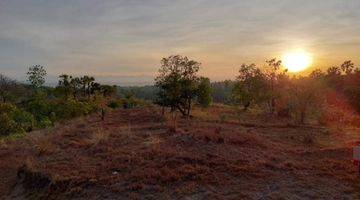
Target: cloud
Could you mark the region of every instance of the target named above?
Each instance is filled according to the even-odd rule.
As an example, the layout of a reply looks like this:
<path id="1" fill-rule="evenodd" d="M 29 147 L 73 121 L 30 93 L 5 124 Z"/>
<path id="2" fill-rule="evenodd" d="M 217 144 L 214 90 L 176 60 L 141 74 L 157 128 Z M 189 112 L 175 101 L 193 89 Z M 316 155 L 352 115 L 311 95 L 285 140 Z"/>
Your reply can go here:
<path id="1" fill-rule="evenodd" d="M 352 59 L 359 62 L 356 57 L 344 58 L 348 55 L 353 56 L 359 51 L 360 33 L 360 12 L 360 2 L 356 0 L 317 0 L 313 1 L 299 0 L 248 0 L 244 1 L 232 0 L 181 0 L 177 1 L 157 0 L 148 1 L 144 0 L 73 0 L 55 1 L 33 0 L 22 1 L 18 0 L 2 0 L 0 4 L 0 71 L 14 77 L 20 77 L 28 65 L 39 64 L 47 66 L 49 74 L 56 75 L 62 73 L 82 74 L 90 72 L 100 76 L 115 75 L 120 76 L 140 76 L 155 76 L 160 58 L 173 54 L 183 54 L 203 62 L 203 73 L 215 79 L 232 78 L 238 65 L 244 62 L 255 62 L 260 63 L 267 58 L 277 56 L 292 48 L 306 48 L 318 54 L 319 60 L 326 61 L 324 57 L 337 52 L 337 56 L 332 56 L 329 62 L 337 62 L 342 59 Z"/>

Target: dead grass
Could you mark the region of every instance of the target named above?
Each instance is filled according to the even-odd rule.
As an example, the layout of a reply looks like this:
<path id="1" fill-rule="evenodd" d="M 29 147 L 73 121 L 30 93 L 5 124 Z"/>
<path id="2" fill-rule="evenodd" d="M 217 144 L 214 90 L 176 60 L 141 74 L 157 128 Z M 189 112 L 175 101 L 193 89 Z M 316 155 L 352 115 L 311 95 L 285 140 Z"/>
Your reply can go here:
<path id="1" fill-rule="evenodd" d="M 106 141 L 109 137 L 109 133 L 108 133 L 104 130 L 98 127 L 96 127 L 95 130 L 92 131 L 90 139 L 90 144 L 93 145 L 97 145 L 105 143 Z"/>
<path id="2" fill-rule="evenodd" d="M 83 119 L 74 123 L 70 123 L 54 130 L 51 134 L 45 133 L 32 135 L 32 139 L 9 142 L 0 147 L 0 172 L 5 181 L 0 181 L 0 190 L 14 191 L 7 186 L 17 181 L 16 172 L 19 167 L 25 164 L 29 170 L 42 174 L 38 177 L 51 177 L 52 188 L 36 188 L 49 198 L 64 199 L 74 198 L 83 199 L 127 199 L 131 198 L 148 199 L 237 199 L 241 198 L 254 199 L 332 198 L 332 193 L 355 199 L 360 195 L 356 169 L 349 161 L 351 157 L 351 149 L 348 144 L 357 140 L 356 131 L 345 134 L 323 133 L 319 129 L 308 127 L 286 126 L 286 123 L 265 123 L 253 116 L 242 118 L 241 123 L 236 117 L 238 113 L 226 107 L 217 106 L 204 110 L 195 110 L 193 119 L 189 121 L 179 118 L 177 131 L 169 134 L 166 116 L 162 118 L 156 108 L 112 111 L 103 122 L 97 116 Z M 221 112 L 230 117 L 223 124 L 218 118 Z M 34 191 L 26 191 L 26 195 Z M 5 160 L 8 156 L 12 160 Z M 326 141 L 336 141 L 331 143 Z"/>

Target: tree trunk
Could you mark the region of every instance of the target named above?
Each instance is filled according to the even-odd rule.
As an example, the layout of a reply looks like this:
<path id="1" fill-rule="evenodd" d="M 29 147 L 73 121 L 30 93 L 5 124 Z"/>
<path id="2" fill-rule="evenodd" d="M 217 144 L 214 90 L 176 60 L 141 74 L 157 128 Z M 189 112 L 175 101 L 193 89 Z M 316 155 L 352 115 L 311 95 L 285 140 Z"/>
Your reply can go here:
<path id="1" fill-rule="evenodd" d="M 187 115 L 186 111 L 185 111 L 181 108 L 182 107 L 178 105 L 177 108 L 181 113 L 184 117 L 185 116 Z"/>
<path id="2" fill-rule="evenodd" d="M 101 110 L 101 120 L 104 121 L 105 117 L 105 111 L 103 107 Z"/>
<path id="3" fill-rule="evenodd" d="M 304 124 L 305 120 L 305 113 L 303 110 L 301 113 L 300 123 L 303 124 Z"/>
<path id="4" fill-rule="evenodd" d="M 247 102 L 244 106 L 243 110 L 246 111 L 247 111 L 249 106 L 250 106 L 250 102 Z"/>
<path id="5" fill-rule="evenodd" d="M 187 117 L 190 117 L 191 109 L 191 99 L 188 99 L 188 106 Z"/>

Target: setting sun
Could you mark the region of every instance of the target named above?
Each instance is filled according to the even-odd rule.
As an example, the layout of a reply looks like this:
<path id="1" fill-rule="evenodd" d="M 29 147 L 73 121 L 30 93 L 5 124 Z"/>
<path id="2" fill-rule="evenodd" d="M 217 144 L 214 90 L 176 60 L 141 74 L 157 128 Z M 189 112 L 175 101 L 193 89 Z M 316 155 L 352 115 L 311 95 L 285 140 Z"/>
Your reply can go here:
<path id="1" fill-rule="evenodd" d="M 291 52 L 284 55 L 283 60 L 285 67 L 291 72 L 299 72 L 304 70 L 309 67 L 312 61 L 312 58 L 310 54 L 304 51 L 297 51 L 295 52 Z"/>

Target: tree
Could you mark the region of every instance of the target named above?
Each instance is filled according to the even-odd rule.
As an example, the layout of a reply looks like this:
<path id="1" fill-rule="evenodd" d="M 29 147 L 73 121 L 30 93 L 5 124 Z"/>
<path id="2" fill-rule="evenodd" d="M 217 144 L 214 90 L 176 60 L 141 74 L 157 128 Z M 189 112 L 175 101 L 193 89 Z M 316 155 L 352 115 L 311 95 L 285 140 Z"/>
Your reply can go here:
<path id="1" fill-rule="evenodd" d="M 9 78 L 1 74 L 0 75 L 0 98 L 1 102 L 6 103 L 8 99 L 9 99 L 11 95 L 11 91 L 16 88 L 17 83 Z"/>
<path id="2" fill-rule="evenodd" d="M 115 95 L 116 95 L 117 89 L 116 85 L 111 86 L 109 85 L 101 85 L 99 89 L 99 90 L 103 97 L 111 97 Z"/>
<path id="3" fill-rule="evenodd" d="M 326 78 L 327 84 L 331 87 L 336 90 L 341 91 L 343 87 L 343 78 L 341 74 L 341 70 L 340 67 L 333 66 L 333 67 L 328 68 L 327 71 Z"/>
<path id="4" fill-rule="evenodd" d="M 86 97 L 90 98 L 91 94 L 91 87 L 93 83 L 95 80 L 95 78 L 94 77 L 86 76 L 82 76 L 84 77 L 80 78 L 82 85 L 83 89 L 83 93 L 84 97 Z"/>
<path id="5" fill-rule="evenodd" d="M 35 65 L 31 67 L 30 66 L 28 73 L 27 71 L 28 78 L 28 82 L 36 89 L 42 87 L 45 82 L 45 77 L 47 74 L 47 73 L 43 66 L 39 65 Z"/>
<path id="6" fill-rule="evenodd" d="M 315 79 L 319 79 L 324 78 L 326 74 L 319 69 L 317 69 L 313 70 L 310 74 L 309 77 Z"/>
<path id="7" fill-rule="evenodd" d="M 159 75 L 155 78 L 156 84 L 159 89 L 158 98 L 158 102 L 163 106 L 170 107 L 172 112 L 178 110 L 185 116 L 189 117 L 191 112 L 192 104 L 193 99 L 197 96 L 197 88 L 199 80 L 197 73 L 201 64 L 194 60 L 190 60 L 186 57 L 177 55 L 166 58 L 163 58 L 161 62 L 161 66 L 159 71 Z"/>
<path id="8" fill-rule="evenodd" d="M 276 100 L 278 98 L 278 94 L 277 89 L 278 83 L 277 85 L 279 70 L 282 62 L 280 61 L 282 60 L 278 60 L 275 58 L 267 61 L 266 60 L 267 66 L 267 71 L 266 75 L 268 80 L 268 104 L 270 113 L 272 114 L 275 112 Z M 285 73 L 288 71 L 286 70 L 283 72 Z"/>
<path id="9" fill-rule="evenodd" d="M 235 87 L 234 85 L 232 96 L 235 103 L 243 105 L 244 109 L 245 110 L 249 109 L 248 108 L 253 102 L 258 103 L 264 100 L 265 94 L 266 84 L 266 80 L 264 75 L 259 68 L 257 68 L 255 64 L 245 65 L 247 64 L 242 64 L 239 71 L 239 74 L 236 80 Z"/>
<path id="10" fill-rule="evenodd" d="M 304 124 L 308 115 L 311 111 L 315 111 L 321 107 L 321 91 L 323 88 L 321 80 L 319 79 L 308 77 L 301 77 L 296 79 L 292 79 L 293 83 L 289 92 L 291 96 L 290 103 L 292 112 L 301 124 Z"/>
<path id="11" fill-rule="evenodd" d="M 203 107 L 209 107 L 212 101 L 212 90 L 209 78 L 201 77 L 199 82 L 198 89 L 197 100 L 199 104 Z"/>
<path id="12" fill-rule="evenodd" d="M 340 67 L 342 71 L 346 74 L 351 74 L 353 72 L 354 68 L 354 62 L 353 64 L 351 60 L 347 60 L 349 61 L 345 61 Z"/>
<path id="13" fill-rule="evenodd" d="M 73 93 L 74 92 L 73 89 L 71 81 L 72 81 L 72 76 L 71 76 L 64 74 L 59 76 L 59 80 L 57 88 L 57 90 L 60 90 L 64 95 L 67 100 Z"/>
<path id="14" fill-rule="evenodd" d="M 74 79 L 73 77 L 70 81 L 70 85 L 72 89 L 74 99 L 75 99 L 79 98 L 77 97 L 81 95 L 81 89 L 82 85 L 81 87 L 82 84 L 80 78 L 76 77 Z"/>

